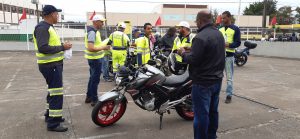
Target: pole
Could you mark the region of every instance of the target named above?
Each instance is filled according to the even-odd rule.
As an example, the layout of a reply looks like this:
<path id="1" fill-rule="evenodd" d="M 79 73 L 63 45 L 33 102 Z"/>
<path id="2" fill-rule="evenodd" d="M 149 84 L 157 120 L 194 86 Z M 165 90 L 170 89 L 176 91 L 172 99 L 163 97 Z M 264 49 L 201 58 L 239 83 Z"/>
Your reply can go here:
<path id="1" fill-rule="evenodd" d="M 38 3 L 36 3 L 36 11 L 37 21 L 37 25 L 39 22 L 39 14 L 38 7 Z"/>
<path id="2" fill-rule="evenodd" d="M 241 0 L 239 0 L 238 14 L 238 22 L 237 23 L 239 27 L 240 25 L 240 14 L 241 4 Z"/>
<path id="3" fill-rule="evenodd" d="M 263 5 L 264 3 L 263 14 L 262 27 L 265 28 L 266 28 L 266 0 L 264 0 L 264 1 Z"/>
<path id="4" fill-rule="evenodd" d="M 103 0 L 104 4 L 104 15 L 105 19 L 107 19 L 106 6 L 106 0 Z M 107 20 L 105 20 L 105 31 L 104 35 L 105 33 L 105 37 L 106 39 L 108 35 L 107 32 Z"/>
<path id="5" fill-rule="evenodd" d="M 2 2 L 2 8 L 4 21 L 4 25 L 6 22 L 5 14 L 4 5 L 4 0 Z"/>
<path id="6" fill-rule="evenodd" d="M 26 30 L 27 44 L 27 49 L 29 52 L 29 42 L 28 29 L 28 19 L 25 19 L 26 23 Z"/>

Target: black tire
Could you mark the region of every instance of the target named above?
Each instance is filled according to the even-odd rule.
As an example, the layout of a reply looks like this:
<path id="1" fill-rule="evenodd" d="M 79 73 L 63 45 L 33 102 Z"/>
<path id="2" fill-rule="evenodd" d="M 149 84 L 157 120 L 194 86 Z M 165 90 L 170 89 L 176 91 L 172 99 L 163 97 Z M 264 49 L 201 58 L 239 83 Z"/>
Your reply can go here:
<path id="1" fill-rule="evenodd" d="M 243 53 L 239 56 L 238 57 L 234 57 L 236 58 L 235 61 L 236 65 L 240 67 L 246 64 L 248 58 L 247 54 Z"/>
<path id="2" fill-rule="evenodd" d="M 106 105 L 106 107 L 112 105 L 114 106 L 114 104 L 107 104 L 110 103 L 114 103 L 114 100 L 108 100 L 101 102 L 99 101 L 94 107 L 92 113 L 92 119 L 95 124 L 99 126 L 104 127 L 109 126 L 115 123 L 116 122 L 122 117 L 126 110 L 127 104 L 126 98 L 124 97 L 119 105 L 118 109 L 116 111 L 117 114 L 115 118 L 114 115 L 112 119 L 105 122 L 107 119 L 103 120 L 100 119 L 102 118 L 99 118 L 100 113 L 102 112 L 103 115 L 105 115 L 109 116 L 110 113 L 106 113 L 100 110 L 103 109 Z M 107 110 L 112 108 L 106 108 L 106 112 Z M 106 118 L 108 118 L 107 116 Z"/>
<path id="3" fill-rule="evenodd" d="M 184 119 L 190 121 L 194 119 L 194 115 L 192 107 L 192 100 L 190 96 L 185 102 L 185 104 L 180 104 L 175 107 L 175 109 L 178 115 Z"/>

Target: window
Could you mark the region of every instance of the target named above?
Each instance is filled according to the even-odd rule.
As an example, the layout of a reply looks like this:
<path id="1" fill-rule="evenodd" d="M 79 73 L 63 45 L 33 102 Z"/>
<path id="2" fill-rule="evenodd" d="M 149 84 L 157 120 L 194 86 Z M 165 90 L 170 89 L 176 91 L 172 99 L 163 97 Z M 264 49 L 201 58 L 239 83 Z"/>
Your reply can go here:
<path id="1" fill-rule="evenodd" d="M 11 9 L 13 13 L 16 13 L 17 10 L 15 9 L 17 9 L 16 6 L 12 6 Z"/>
<path id="2" fill-rule="evenodd" d="M 18 11 L 20 15 L 21 13 L 22 15 L 23 9 L 22 7 L 18 7 Z"/>
<path id="3" fill-rule="evenodd" d="M 30 9 L 30 15 L 34 15 L 34 10 L 32 9 Z"/>
<path id="4" fill-rule="evenodd" d="M 6 11 L 9 12 L 10 12 L 10 5 L 6 5 Z"/>
<path id="5" fill-rule="evenodd" d="M 0 3 L 0 11 L 4 10 L 2 8 L 2 3 Z"/>

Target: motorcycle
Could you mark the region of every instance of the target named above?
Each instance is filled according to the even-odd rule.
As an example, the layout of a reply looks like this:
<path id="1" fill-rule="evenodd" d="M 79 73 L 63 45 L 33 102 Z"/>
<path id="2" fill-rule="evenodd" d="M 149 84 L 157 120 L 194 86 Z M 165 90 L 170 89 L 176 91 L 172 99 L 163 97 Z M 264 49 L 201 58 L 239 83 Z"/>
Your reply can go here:
<path id="1" fill-rule="evenodd" d="M 154 54 L 153 59 L 156 63 L 155 67 L 161 70 L 166 76 L 170 76 L 172 74 L 169 70 L 167 61 L 168 57 L 168 54 L 171 53 L 167 50 L 156 48 L 155 47 L 154 52 L 155 56 Z"/>
<path id="2" fill-rule="evenodd" d="M 149 60 L 149 65 L 147 64 L 137 69 L 134 73 L 127 67 L 123 66 L 120 70 L 121 70 L 117 76 L 121 77 L 119 82 L 115 88 L 99 97 L 99 101 L 94 107 L 92 113 L 92 119 L 95 124 L 104 127 L 109 126 L 115 123 L 122 117 L 126 110 L 128 101 L 124 93 L 128 93 L 131 97 L 134 103 L 139 107 L 144 110 L 150 111 L 154 111 L 160 115 L 160 130 L 162 127 L 162 119 L 164 113 L 170 113 L 170 109 L 175 109 L 179 116 L 186 120 L 193 120 L 194 116 L 192 109 L 191 90 L 192 86 L 192 82 L 189 78 L 188 71 L 182 75 L 173 75 L 166 77 L 163 72 L 151 65 L 155 65 L 153 60 Z"/>
<path id="3" fill-rule="evenodd" d="M 245 41 L 244 44 L 245 48 L 241 49 L 236 49 L 235 54 L 234 52 L 234 57 L 235 61 L 234 61 L 237 66 L 240 67 L 246 64 L 246 63 L 248 59 L 248 55 L 250 55 L 250 49 L 252 49 L 256 48 L 257 44 L 253 42 L 247 41 Z"/>

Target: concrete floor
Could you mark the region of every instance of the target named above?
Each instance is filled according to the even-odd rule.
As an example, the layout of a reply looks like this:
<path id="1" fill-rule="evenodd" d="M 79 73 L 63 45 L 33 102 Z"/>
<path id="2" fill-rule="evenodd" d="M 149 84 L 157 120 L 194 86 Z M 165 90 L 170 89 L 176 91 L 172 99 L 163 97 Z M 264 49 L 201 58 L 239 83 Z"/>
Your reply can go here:
<path id="1" fill-rule="evenodd" d="M 38 70 L 35 57 L 33 51 L 0 51 L 0 139 L 34 138 L 38 139 L 51 138 L 61 139 L 70 138 L 77 138 L 94 139 L 98 138 L 113 139 L 193 139 L 193 122 L 181 119 L 173 110 L 170 115 L 165 115 L 163 121 L 163 130 L 159 130 L 159 116 L 152 112 L 148 112 L 138 108 L 135 104 L 129 101 L 127 109 L 124 115 L 115 125 L 104 128 L 96 126 L 91 119 L 91 115 L 92 107 L 84 103 L 86 89 L 88 77 L 88 66 L 86 61 L 83 56 L 83 52 L 74 52 L 73 59 L 65 61 L 64 70 L 64 87 L 65 91 L 64 104 L 64 116 L 67 120 L 64 124 L 69 127 L 69 131 L 64 133 L 47 132 L 43 115 L 45 106 L 46 84 Z M 220 114 L 218 137 L 224 139 L 300 139 L 300 81 L 300 60 L 293 60 L 272 58 L 256 57 L 250 56 L 247 64 L 243 67 L 235 67 L 234 90 L 235 95 L 231 104 L 224 104 L 224 99 L 225 95 L 224 90 L 225 82 L 224 82 L 219 106 Z M 100 95 L 114 87 L 113 83 L 100 82 Z"/>

